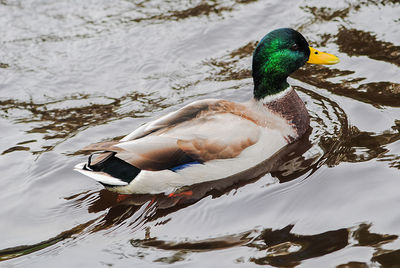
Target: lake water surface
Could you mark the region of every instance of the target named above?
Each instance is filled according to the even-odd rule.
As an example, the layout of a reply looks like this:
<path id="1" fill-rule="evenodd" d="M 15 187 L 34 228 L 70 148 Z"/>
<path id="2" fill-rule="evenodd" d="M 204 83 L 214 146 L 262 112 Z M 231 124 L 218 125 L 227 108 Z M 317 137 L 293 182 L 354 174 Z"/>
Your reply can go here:
<path id="1" fill-rule="evenodd" d="M 400 2 L 395 0 L 331 1 L 226 0 L 204 1 L 120 0 L 116 1 L 94 0 L 87 1 L 67 0 L 0 0 L 0 7 L 0 205 L 0 267 L 152 267 L 168 265 L 172 267 L 252 267 L 261 265 L 272 267 L 400 267 Z M 194 197 L 136 196 L 122 197 L 107 191 L 98 183 L 73 171 L 73 167 L 88 157 L 79 150 L 91 143 L 121 138 L 142 124 L 193 101 L 208 98 L 221 98 L 243 102 L 252 96 L 251 54 L 258 40 L 268 32 L 279 27 L 291 27 L 300 31 L 314 47 L 338 56 L 342 62 L 330 67 L 307 65 L 292 75 L 290 82 L 305 102 L 311 117 L 311 129 L 302 139 L 289 146 L 278 156 L 242 181 L 209 183 L 193 189 Z"/>

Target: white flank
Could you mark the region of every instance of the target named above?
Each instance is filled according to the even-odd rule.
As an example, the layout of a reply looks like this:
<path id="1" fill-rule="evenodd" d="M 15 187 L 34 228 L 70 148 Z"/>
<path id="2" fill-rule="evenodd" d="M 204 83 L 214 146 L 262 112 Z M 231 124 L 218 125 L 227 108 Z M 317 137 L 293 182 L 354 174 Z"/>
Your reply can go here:
<path id="1" fill-rule="evenodd" d="M 203 164 L 196 164 L 175 172 L 169 170 L 155 171 L 147 171 L 143 170 L 128 186 L 118 187 L 118 192 L 123 193 L 149 193 L 153 194 L 160 193 L 171 193 L 181 187 L 198 183 L 226 178 L 255 166 L 270 157 L 276 152 L 287 144 L 287 142 L 282 134 L 278 130 L 262 129 L 261 137 L 258 142 L 242 151 L 240 155 L 234 158 L 213 160 L 207 162 Z"/>

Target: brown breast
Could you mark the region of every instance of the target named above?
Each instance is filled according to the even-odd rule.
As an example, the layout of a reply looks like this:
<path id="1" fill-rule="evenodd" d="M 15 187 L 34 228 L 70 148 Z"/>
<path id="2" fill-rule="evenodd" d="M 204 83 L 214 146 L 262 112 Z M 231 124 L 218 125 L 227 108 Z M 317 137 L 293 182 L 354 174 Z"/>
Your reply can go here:
<path id="1" fill-rule="evenodd" d="M 291 90 L 285 95 L 283 97 L 264 104 L 267 108 L 277 113 L 288 121 L 294 128 L 298 135 L 298 137 L 291 137 L 294 139 L 301 137 L 306 131 L 309 127 L 310 120 L 308 112 L 303 102 L 294 90 Z"/>

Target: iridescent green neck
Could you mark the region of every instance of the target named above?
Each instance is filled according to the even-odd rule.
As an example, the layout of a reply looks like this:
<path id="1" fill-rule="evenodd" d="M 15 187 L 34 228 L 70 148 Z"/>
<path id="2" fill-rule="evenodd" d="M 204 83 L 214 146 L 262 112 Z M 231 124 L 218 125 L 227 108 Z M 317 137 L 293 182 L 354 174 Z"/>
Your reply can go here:
<path id="1" fill-rule="evenodd" d="M 253 70 L 254 89 L 254 97 L 257 99 L 261 99 L 267 96 L 276 94 L 284 90 L 290 86 L 287 82 L 287 76 L 280 76 L 274 75 L 277 73 L 276 72 L 266 70 L 268 71 L 263 71 L 261 74 L 254 71 Z"/>

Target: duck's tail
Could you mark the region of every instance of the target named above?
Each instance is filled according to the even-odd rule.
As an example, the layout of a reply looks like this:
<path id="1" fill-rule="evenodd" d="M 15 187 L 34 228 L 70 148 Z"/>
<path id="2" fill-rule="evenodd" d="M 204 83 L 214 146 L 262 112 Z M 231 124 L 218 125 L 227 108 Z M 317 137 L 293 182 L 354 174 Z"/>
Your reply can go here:
<path id="1" fill-rule="evenodd" d="M 74 169 L 83 174 L 92 178 L 107 187 L 126 186 L 140 173 L 141 169 L 138 168 L 116 157 L 115 156 L 116 152 L 102 152 L 98 153 L 94 153 L 90 155 L 87 162 L 76 165 Z M 97 157 L 93 160 L 91 159 L 95 156 Z"/>

